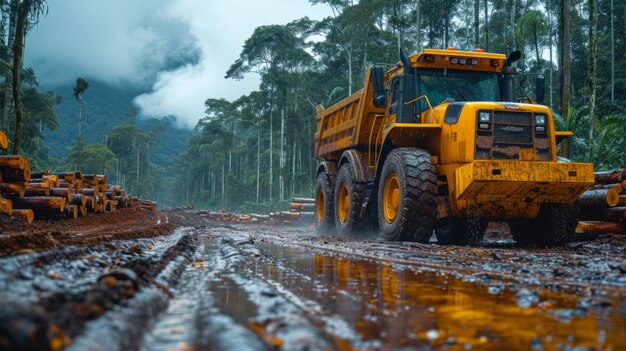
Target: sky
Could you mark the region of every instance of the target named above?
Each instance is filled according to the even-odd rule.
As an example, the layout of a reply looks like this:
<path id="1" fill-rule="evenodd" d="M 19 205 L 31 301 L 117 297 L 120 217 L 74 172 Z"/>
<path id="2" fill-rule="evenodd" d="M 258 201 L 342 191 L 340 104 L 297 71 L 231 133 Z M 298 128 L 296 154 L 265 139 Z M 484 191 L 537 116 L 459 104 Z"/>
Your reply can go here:
<path id="1" fill-rule="evenodd" d="M 27 35 L 25 64 L 34 69 L 41 84 L 51 88 L 60 85 L 72 85 L 79 76 L 122 87 L 130 86 L 145 91 L 134 99 L 144 117 L 177 116 L 184 126 L 193 127 L 204 114 L 204 102 L 208 97 L 234 100 L 258 88 L 259 78 L 253 73 L 240 81 L 224 78 L 225 72 L 238 57 L 245 40 L 250 37 L 256 27 L 269 24 L 284 24 L 305 16 L 315 20 L 331 15 L 330 9 L 323 5 L 312 6 L 307 0 L 48 0 L 49 14 Z"/>

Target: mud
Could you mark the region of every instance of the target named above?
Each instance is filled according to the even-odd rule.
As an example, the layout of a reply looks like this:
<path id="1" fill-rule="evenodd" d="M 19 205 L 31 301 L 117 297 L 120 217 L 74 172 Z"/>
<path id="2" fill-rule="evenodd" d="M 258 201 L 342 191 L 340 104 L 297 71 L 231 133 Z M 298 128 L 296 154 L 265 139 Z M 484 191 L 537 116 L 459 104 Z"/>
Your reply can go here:
<path id="1" fill-rule="evenodd" d="M 626 237 L 606 235 L 592 241 L 572 243 L 562 248 L 530 248 L 517 246 L 501 226 L 493 225 L 482 247 L 440 246 L 433 240 L 428 244 L 384 242 L 372 237 L 341 238 L 315 235 L 313 228 L 236 225 L 224 225 L 201 218 L 190 211 L 165 211 L 158 214 L 120 213 L 108 220 L 108 227 L 86 221 L 82 229 L 63 223 L 44 223 L 26 233 L 20 228 L 0 234 L 0 300 L 0 350 L 14 350 L 278 350 L 626 350 Z M 44 238 L 53 239 L 54 246 L 46 246 Z"/>

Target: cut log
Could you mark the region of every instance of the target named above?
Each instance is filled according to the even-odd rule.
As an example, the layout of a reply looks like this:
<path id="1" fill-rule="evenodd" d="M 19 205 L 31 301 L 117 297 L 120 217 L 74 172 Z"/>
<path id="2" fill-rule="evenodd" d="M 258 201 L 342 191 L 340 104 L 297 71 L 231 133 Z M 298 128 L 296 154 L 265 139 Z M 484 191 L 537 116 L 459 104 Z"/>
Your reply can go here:
<path id="1" fill-rule="evenodd" d="M 626 219 L 626 207 L 613 207 L 611 208 L 605 209 L 603 212 L 605 218 L 603 219 L 616 220 L 622 220 Z"/>
<path id="2" fill-rule="evenodd" d="M 291 201 L 293 203 L 315 203 L 315 199 L 311 198 L 305 198 L 293 197 Z"/>
<path id="3" fill-rule="evenodd" d="M 35 213 L 36 217 L 45 216 L 56 213 L 57 214 L 61 214 L 65 212 L 67 205 L 66 199 L 61 197 L 23 197 L 14 199 L 14 206 L 21 209 L 32 209 Z"/>
<path id="4" fill-rule="evenodd" d="M 95 187 L 90 187 L 86 188 L 81 189 L 81 193 L 87 196 L 90 196 L 95 197 L 100 195 L 99 188 Z"/>
<path id="5" fill-rule="evenodd" d="M 93 196 L 85 196 L 86 205 L 88 212 L 95 213 L 96 208 L 96 204 L 95 199 Z"/>
<path id="6" fill-rule="evenodd" d="M 0 148 L 6 150 L 8 147 L 8 140 L 6 134 L 2 131 L 0 131 Z"/>
<path id="7" fill-rule="evenodd" d="M 67 199 L 68 203 L 72 203 L 72 198 L 73 192 L 68 188 L 51 188 L 50 192 L 51 196 L 60 197 L 64 197 Z"/>
<path id="8" fill-rule="evenodd" d="M 300 211 L 307 211 L 307 212 L 316 210 L 315 209 L 315 204 L 313 203 L 297 203 L 293 202 L 295 203 L 291 203 L 290 208 L 291 210 Z"/>
<path id="9" fill-rule="evenodd" d="M 621 181 L 626 180 L 626 175 L 624 169 L 615 169 L 610 171 L 596 172 L 594 174 L 594 178 L 596 183 L 601 183 L 605 184 L 614 183 L 621 183 Z"/>
<path id="10" fill-rule="evenodd" d="M 66 213 L 67 217 L 71 219 L 74 219 L 78 218 L 78 206 L 74 205 L 69 205 L 67 208 Z"/>
<path id="11" fill-rule="evenodd" d="M 59 182 L 59 178 L 57 175 L 49 174 L 50 175 L 45 175 L 41 177 L 42 181 L 46 181 L 51 184 L 50 185 L 51 188 L 55 188 L 58 187 Z"/>
<path id="12" fill-rule="evenodd" d="M 2 175 L 3 182 L 8 183 L 24 183 L 30 181 L 31 175 L 30 167 L 27 163 L 23 169 L 4 168 L 0 168 L 0 172 Z"/>
<path id="13" fill-rule="evenodd" d="M 624 190 L 621 184 L 622 183 L 615 183 L 613 184 L 597 184 L 593 186 L 592 185 L 592 189 L 613 189 L 617 191 L 619 193 Z"/>
<path id="14" fill-rule="evenodd" d="M 50 187 L 48 183 L 29 183 L 27 187 L 25 189 L 25 196 L 30 196 L 28 197 L 37 196 L 50 196 Z"/>
<path id="15" fill-rule="evenodd" d="M 23 197 L 25 194 L 25 187 L 19 184 L 11 183 L 0 183 L 0 192 L 3 196 L 14 197 Z"/>
<path id="16" fill-rule="evenodd" d="M 0 155 L 0 168 L 23 169 L 28 163 L 28 161 L 23 157 L 19 155 Z"/>
<path id="17" fill-rule="evenodd" d="M 107 200 L 105 209 L 109 212 L 114 212 L 117 208 L 117 201 L 113 200 Z"/>
<path id="18" fill-rule="evenodd" d="M 32 224 L 34 220 L 34 214 L 33 210 L 29 209 L 14 209 L 11 214 L 13 216 L 21 219 L 27 222 L 27 223 Z"/>
<path id="19" fill-rule="evenodd" d="M 44 175 L 48 175 L 50 174 L 48 170 L 43 170 L 45 171 L 37 172 L 31 172 L 31 179 L 37 178 L 41 179 Z"/>
<path id="20" fill-rule="evenodd" d="M 12 200 L 1 197 L 0 198 L 0 212 L 11 214 L 13 209 L 13 204 Z"/>
<path id="21" fill-rule="evenodd" d="M 58 178 L 59 181 L 64 181 L 72 183 L 76 180 L 76 177 L 74 172 L 64 172 L 60 173 L 57 173 L 55 174 Z"/>
<path id="22" fill-rule="evenodd" d="M 84 194 L 73 194 L 72 197 L 71 203 L 74 205 L 86 207 L 86 198 Z"/>
<path id="23" fill-rule="evenodd" d="M 594 233 L 598 234 L 603 233 L 623 233 L 625 228 L 622 223 L 613 222 L 591 221 L 580 221 L 579 225 L 583 232 L 588 233 Z"/>
<path id="24" fill-rule="evenodd" d="M 579 199 L 577 200 L 577 204 L 584 210 L 598 210 L 616 206 L 619 200 L 619 193 L 614 189 L 592 189 L 583 193 Z"/>

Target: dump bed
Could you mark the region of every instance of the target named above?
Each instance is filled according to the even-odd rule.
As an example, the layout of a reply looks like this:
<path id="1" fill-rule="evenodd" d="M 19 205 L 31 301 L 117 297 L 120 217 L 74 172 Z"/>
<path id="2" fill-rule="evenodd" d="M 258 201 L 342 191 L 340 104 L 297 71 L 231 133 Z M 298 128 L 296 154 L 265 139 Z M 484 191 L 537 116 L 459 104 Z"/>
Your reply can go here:
<path id="1" fill-rule="evenodd" d="M 343 100 L 333 105 L 329 108 L 325 109 L 320 105 L 317 110 L 316 118 L 315 149 L 315 155 L 317 159 L 333 160 L 339 158 L 342 151 L 349 148 L 353 148 L 360 144 L 365 145 L 370 136 L 372 127 L 375 122 L 376 118 L 363 118 L 363 116 L 370 116 L 375 115 L 380 116 L 384 115 L 384 109 L 374 107 L 372 100 L 373 93 L 370 75 L 370 70 L 368 70 L 364 88 Z M 382 122 L 378 120 L 378 125 Z"/>

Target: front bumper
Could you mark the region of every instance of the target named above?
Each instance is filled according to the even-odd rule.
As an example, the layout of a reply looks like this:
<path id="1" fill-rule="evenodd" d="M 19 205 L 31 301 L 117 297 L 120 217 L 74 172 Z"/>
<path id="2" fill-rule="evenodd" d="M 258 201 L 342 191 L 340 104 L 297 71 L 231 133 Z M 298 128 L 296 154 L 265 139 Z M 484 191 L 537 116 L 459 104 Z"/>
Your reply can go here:
<path id="1" fill-rule="evenodd" d="M 593 167 L 592 163 L 562 163 L 539 161 L 517 161 L 477 160 L 455 169 L 455 192 L 451 200 L 456 202 L 457 211 L 467 211 L 471 206 L 478 216 L 496 218 L 531 218 L 536 217 L 541 203 L 574 203 L 584 191 L 594 184 Z"/>

